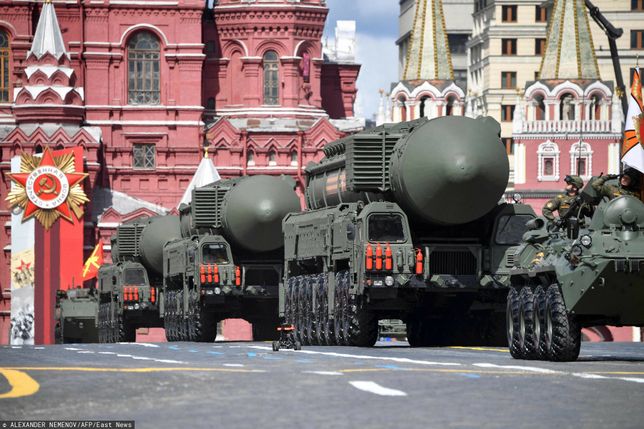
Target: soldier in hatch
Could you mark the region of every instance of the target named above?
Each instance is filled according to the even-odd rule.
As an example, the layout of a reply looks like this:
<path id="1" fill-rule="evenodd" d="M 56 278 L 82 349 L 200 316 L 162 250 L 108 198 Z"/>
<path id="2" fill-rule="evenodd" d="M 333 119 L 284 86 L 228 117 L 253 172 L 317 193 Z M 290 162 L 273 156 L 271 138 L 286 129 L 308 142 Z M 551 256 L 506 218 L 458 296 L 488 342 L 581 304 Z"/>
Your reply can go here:
<path id="1" fill-rule="evenodd" d="M 580 176 L 572 175 L 574 176 L 568 175 L 564 179 L 566 183 L 565 194 L 560 194 L 548 201 L 544 206 L 542 210 L 542 215 L 551 222 L 555 221 L 554 211 L 558 211 L 559 217 L 563 217 L 567 213 L 575 199 L 577 198 L 579 191 L 584 185 L 583 181 Z"/>
<path id="2" fill-rule="evenodd" d="M 602 176 L 594 180 L 591 185 L 602 197 L 606 197 L 610 200 L 623 195 L 628 195 L 640 198 L 640 172 L 632 167 L 627 167 L 621 175 L 610 175 Z M 607 181 L 619 177 L 618 186 L 604 183 Z"/>

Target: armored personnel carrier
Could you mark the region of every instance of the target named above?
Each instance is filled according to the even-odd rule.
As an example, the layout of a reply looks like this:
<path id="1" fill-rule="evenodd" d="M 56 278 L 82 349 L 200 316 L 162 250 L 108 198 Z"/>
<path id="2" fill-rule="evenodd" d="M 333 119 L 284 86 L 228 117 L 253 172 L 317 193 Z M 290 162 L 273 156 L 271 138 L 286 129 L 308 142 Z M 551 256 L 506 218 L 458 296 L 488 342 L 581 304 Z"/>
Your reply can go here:
<path id="1" fill-rule="evenodd" d="M 55 318 L 56 318 L 55 331 L 55 339 L 56 343 L 89 343 L 98 341 L 98 310 L 99 306 L 97 289 L 79 288 L 75 289 L 63 290 L 57 291 Z"/>
<path id="2" fill-rule="evenodd" d="M 300 210 L 300 202 L 295 190 L 295 182 L 289 177 L 275 177 L 258 175 L 221 181 L 193 190 L 191 205 L 180 207 L 181 238 L 169 241 L 164 248 L 163 260 L 158 266 L 163 267 L 164 285 L 162 308 L 166 333 L 170 340 L 213 341 L 216 335 L 216 322 L 228 318 L 242 318 L 252 323 L 254 340 L 274 339 L 277 334 L 278 285 L 281 281 L 283 264 L 281 221 L 287 213 Z"/>
<path id="3" fill-rule="evenodd" d="M 379 319 L 401 319 L 406 323 L 408 340 L 412 346 L 443 344 L 506 344 L 504 328 L 505 298 L 504 278 L 507 274 L 504 251 L 519 243 L 527 222 L 535 216 L 529 205 L 500 203 L 508 181 L 509 170 L 508 159 L 499 137 L 501 126 L 491 118 L 444 117 L 432 120 L 423 119 L 392 125 L 386 125 L 330 143 L 324 148 L 325 158 L 306 168 L 308 183 L 306 193 L 307 211 L 288 215 L 283 222 L 284 244 L 284 281 L 280 291 L 280 316 L 297 327 L 296 338 L 304 344 L 372 346 L 377 338 Z"/>
<path id="4" fill-rule="evenodd" d="M 581 328 L 599 325 L 644 326 L 644 275 L 642 271 L 644 260 L 644 204 L 637 198 L 625 196 L 599 202 L 592 217 L 581 218 L 578 214 L 584 212 L 583 206 L 594 206 L 599 198 L 590 181 L 563 219 L 555 225 L 548 225 L 542 217 L 532 221 L 522 245 L 508 250 L 508 259 L 512 267 L 508 278 L 511 286 L 507 299 L 507 334 L 511 355 L 517 359 L 534 359 L 558 361 L 575 361 L 580 353 Z"/>
<path id="5" fill-rule="evenodd" d="M 98 285 L 101 301 L 99 311 L 99 342 L 131 342 L 136 340 L 136 329 L 140 327 L 163 327 L 163 322 L 160 317 L 159 302 L 163 284 L 163 246 L 166 241 L 180 237 L 179 220 L 177 216 L 157 216 L 133 221 L 119 226 L 111 241 L 112 264 L 104 264 L 98 271 Z"/>

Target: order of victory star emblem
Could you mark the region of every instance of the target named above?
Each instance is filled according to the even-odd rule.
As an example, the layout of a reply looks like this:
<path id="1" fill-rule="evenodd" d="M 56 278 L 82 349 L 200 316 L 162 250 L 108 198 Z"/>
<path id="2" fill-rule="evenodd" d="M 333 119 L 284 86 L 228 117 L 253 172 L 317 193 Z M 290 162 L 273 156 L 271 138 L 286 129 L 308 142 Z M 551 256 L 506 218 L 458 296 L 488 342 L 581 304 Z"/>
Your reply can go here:
<path id="1" fill-rule="evenodd" d="M 43 225 L 44 229 L 48 229 L 61 217 L 73 223 L 72 211 L 78 220 L 82 219 L 83 213 L 82 205 L 89 201 L 81 186 L 82 182 L 89 174 L 75 172 L 73 152 L 59 156 L 54 156 L 49 148 L 45 148 L 41 158 L 27 154 L 23 154 L 21 160 L 21 173 L 6 174 L 16 185 L 8 195 L 7 200 L 12 207 L 24 210 L 23 222 L 34 216 Z"/>

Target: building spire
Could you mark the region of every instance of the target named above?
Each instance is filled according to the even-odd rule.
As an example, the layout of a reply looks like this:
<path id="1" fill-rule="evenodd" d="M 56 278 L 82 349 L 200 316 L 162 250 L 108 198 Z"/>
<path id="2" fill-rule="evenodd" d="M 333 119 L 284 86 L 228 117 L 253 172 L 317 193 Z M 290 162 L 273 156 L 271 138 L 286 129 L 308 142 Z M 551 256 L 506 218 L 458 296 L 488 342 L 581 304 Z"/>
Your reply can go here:
<path id="1" fill-rule="evenodd" d="M 540 79 L 546 80 L 551 79 L 601 79 L 595 55 L 592 37 L 589 26 L 588 17 L 585 7 L 584 0 L 555 0 L 550 19 L 546 44 L 546 50 L 542 60 L 540 75 Z"/>
<path id="2" fill-rule="evenodd" d="M 39 59 L 47 53 L 51 54 L 58 59 L 63 55 L 67 55 L 61 31 L 57 19 L 54 6 L 50 0 L 46 0 L 43 6 L 34 37 L 30 53 L 35 55 Z"/>
<path id="3" fill-rule="evenodd" d="M 445 19 L 441 0 L 417 0 L 413 26 L 402 80 L 453 80 L 453 70 L 447 35 L 445 28 Z"/>

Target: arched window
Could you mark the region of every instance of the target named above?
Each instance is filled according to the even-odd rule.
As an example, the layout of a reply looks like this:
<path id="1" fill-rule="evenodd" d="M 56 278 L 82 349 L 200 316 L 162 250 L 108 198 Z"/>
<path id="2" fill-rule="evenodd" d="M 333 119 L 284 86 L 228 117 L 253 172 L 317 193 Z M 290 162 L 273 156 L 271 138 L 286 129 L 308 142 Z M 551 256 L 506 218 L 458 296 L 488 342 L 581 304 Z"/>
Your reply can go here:
<path id="1" fill-rule="evenodd" d="M 589 104 L 589 116 L 591 120 L 601 120 L 601 97 L 597 94 L 596 94 L 591 97 Z"/>
<path id="2" fill-rule="evenodd" d="M 0 102 L 9 102 L 9 90 L 10 86 L 9 81 L 10 72 L 9 67 L 9 34 L 0 28 Z"/>
<path id="3" fill-rule="evenodd" d="M 570 161 L 571 163 L 570 168 L 571 174 L 578 175 L 587 180 L 592 174 L 592 156 L 593 152 L 591 146 L 587 143 L 579 143 L 579 142 L 572 145 L 570 151 Z"/>
<path id="4" fill-rule="evenodd" d="M 538 155 L 538 175 L 537 179 L 540 181 L 559 181 L 559 156 L 560 152 L 557 144 L 550 141 L 548 141 L 539 145 L 537 153 Z"/>
<path id="5" fill-rule="evenodd" d="M 545 106 L 544 99 L 543 95 L 538 95 L 534 97 L 535 116 L 534 120 L 545 120 Z"/>
<path id="6" fill-rule="evenodd" d="M 421 118 L 427 116 L 428 111 L 426 103 L 429 98 L 429 96 L 423 96 L 420 100 L 420 116 Z"/>
<path id="7" fill-rule="evenodd" d="M 291 166 L 297 166 L 298 164 L 298 158 L 297 153 L 296 151 L 292 151 L 290 154 Z"/>
<path id="8" fill-rule="evenodd" d="M 254 166 L 255 164 L 254 156 L 254 152 L 251 150 L 249 150 L 247 154 L 247 165 L 250 166 Z"/>
<path id="9" fill-rule="evenodd" d="M 407 112 L 406 101 L 404 97 L 400 96 L 398 100 L 400 108 L 400 113 L 401 121 L 403 122 L 407 120 Z"/>
<path id="10" fill-rule="evenodd" d="M 279 105 L 279 67 L 278 56 L 275 51 L 267 51 L 263 57 L 264 90 L 264 105 Z"/>
<path id="11" fill-rule="evenodd" d="M 572 94 L 566 94 L 561 97 L 560 108 L 560 120 L 575 120 L 575 109 L 574 98 Z"/>
<path id="12" fill-rule="evenodd" d="M 268 165 L 271 166 L 276 166 L 277 164 L 277 155 L 275 151 L 273 150 L 271 150 L 268 154 Z"/>
<path id="13" fill-rule="evenodd" d="M 128 44 L 128 104 L 160 104 L 160 43 L 158 38 L 151 32 L 143 31 L 134 35 L 130 40 Z"/>
<path id="14" fill-rule="evenodd" d="M 446 101 L 446 105 L 445 116 L 452 116 L 454 113 L 454 109 L 455 99 L 453 96 L 449 96 Z"/>

